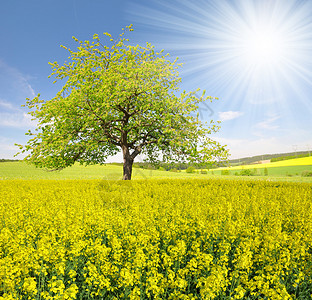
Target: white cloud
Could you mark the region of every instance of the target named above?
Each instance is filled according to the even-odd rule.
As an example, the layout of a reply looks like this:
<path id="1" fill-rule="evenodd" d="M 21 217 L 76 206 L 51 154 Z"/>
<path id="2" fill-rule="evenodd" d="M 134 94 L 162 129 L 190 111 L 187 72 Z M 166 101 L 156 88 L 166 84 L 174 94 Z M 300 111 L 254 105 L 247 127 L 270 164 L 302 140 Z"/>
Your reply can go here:
<path id="1" fill-rule="evenodd" d="M 219 117 L 220 121 L 226 121 L 234 119 L 239 117 L 243 115 L 243 112 L 237 111 L 228 111 L 224 112 L 219 112 Z"/>
<path id="2" fill-rule="evenodd" d="M 273 123 L 281 117 L 276 115 L 275 115 L 273 116 L 272 116 L 266 120 L 258 123 L 257 122 L 256 127 L 260 129 L 271 130 L 275 130 L 279 128 L 279 126 Z"/>
<path id="3" fill-rule="evenodd" d="M 219 138 L 218 141 L 223 144 L 226 144 L 228 149 L 229 149 L 231 154 L 230 159 L 240 158 L 264 154 L 279 153 L 291 151 L 288 146 L 286 142 L 278 139 L 274 137 L 267 137 L 269 138 L 249 139 L 235 139 Z"/>
<path id="4" fill-rule="evenodd" d="M 29 82 L 31 78 L 27 75 L 24 74 L 19 70 L 9 65 L 0 59 L 0 127 L 9 128 L 23 129 L 26 131 L 29 129 L 36 127 L 36 122 L 31 121 L 31 116 L 27 115 L 21 108 L 21 104 L 25 104 L 26 98 L 31 98 L 35 96 L 35 92 Z"/>
<path id="5" fill-rule="evenodd" d="M 0 158 L 3 159 L 22 159 L 22 157 L 18 158 L 15 158 L 14 155 L 18 152 L 19 148 L 18 147 L 14 145 L 14 143 L 13 139 L 0 136 Z M 25 156 L 24 154 L 23 157 Z"/>
<path id="6" fill-rule="evenodd" d="M 297 151 L 303 151 L 312 150 L 312 136 L 309 132 L 305 131 L 297 132 L 299 131 L 293 131 L 288 134 L 283 136 L 273 137 L 261 137 L 256 139 L 252 138 L 248 139 L 223 138 L 214 138 L 223 145 L 227 145 L 227 147 L 230 151 L 230 159 L 233 159 L 247 157 L 265 154 L 285 153 L 294 151 L 294 144 Z"/>
<path id="7" fill-rule="evenodd" d="M 0 127 L 5 127 L 14 128 L 25 129 L 26 131 L 29 129 L 37 127 L 37 123 L 35 121 L 31 120 L 33 118 L 25 113 L 20 112 L 8 113 L 6 112 L 2 113 L 1 111 L 0 116 Z"/>
<path id="8" fill-rule="evenodd" d="M 13 110 L 17 109 L 9 102 L 0 98 L 0 109 Z"/>
<path id="9" fill-rule="evenodd" d="M 5 63 L 4 61 L 0 60 L 0 80 L 1 78 L 0 87 L 0 98 L 5 99 L 10 99 L 10 103 L 24 103 L 26 98 L 31 98 L 35 97 L 35 92 L 33 88 L 29 82 L 31 78 L 30 76 L 24 74 L 19 70 Z"/>

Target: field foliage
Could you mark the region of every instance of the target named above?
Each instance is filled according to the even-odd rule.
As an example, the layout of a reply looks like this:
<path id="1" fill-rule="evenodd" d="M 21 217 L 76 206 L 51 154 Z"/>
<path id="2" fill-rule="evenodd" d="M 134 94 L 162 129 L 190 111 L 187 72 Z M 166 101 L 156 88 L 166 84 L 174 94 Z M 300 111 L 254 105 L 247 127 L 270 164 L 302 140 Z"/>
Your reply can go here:
<path id="1" fill-rule="evenodd" d="M 0 182 L 0 299 L 167 299 L 311 299 L 312 281 L 312 184 L 256 181 L 214 180 L 198 180 L 139 180 L 131 182 L 118 181 L 82 180 L 53 181 L 49 180 L 6 180 Z"/>

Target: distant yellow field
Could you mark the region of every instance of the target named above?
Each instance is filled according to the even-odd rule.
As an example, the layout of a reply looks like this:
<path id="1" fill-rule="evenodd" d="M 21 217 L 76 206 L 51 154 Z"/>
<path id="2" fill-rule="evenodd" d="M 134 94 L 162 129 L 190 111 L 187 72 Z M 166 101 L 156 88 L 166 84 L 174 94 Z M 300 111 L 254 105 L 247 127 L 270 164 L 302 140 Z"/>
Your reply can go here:
<path id="1" fill-rule="evenodd" d="M 242 165 L 240 166 L 230 167 L 218 168 L 220 169 L 224 169 L 237 170 L 255 168 L 267 168 L 276 167 L 295 166 L 299 166 L 312 165 L 312 156 L 308 157 L 293 159 L 282 161 L 270 163 L 260 164 Z"/>

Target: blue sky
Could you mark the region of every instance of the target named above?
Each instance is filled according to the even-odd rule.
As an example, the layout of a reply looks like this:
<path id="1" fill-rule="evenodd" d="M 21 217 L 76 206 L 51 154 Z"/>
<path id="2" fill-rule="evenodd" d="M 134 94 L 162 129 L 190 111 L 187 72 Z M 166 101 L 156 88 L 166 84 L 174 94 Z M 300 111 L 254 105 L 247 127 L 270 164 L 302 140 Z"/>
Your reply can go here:
<path id="1" fill-rule="evenodd" d="M 58 61 L 61 65 L 69 55 L 60 45 L 75 48 L 74 36 L 81 40 L 91 39 L 94 33 L 108 32 L 117 37 L 123 27 L 132 24 L 134 29 L 128 36 L 133 44 L 144 44 L 149 41 L 158 49 L 164 49 L 173 58 L 178 57 L 183 66 L 180 71 L 182 79 L 181 89 L 192 90 L 199 88 L 206 90 L 206 94 L 219 98 L 218 101 L 201 106 L 200 114 L 203 120 L 221 120 L 221 131 L 214 137 L 220 142 L 227 145 L 233 158 L 269 153 L 277 153 L 312 149 L 311 115 L 312 111 L 312 1 L 275 0 L 248 0 L 232 1 L 218 0 L 178 1 L 152 0 L 148 1 L 130 0 L 91 0 L 87 1 L 77 0 L 24 0 L 2 1 L 0 15 L 0 158 L 12 158 L 17 151 L 14 143 L 25 144 L 28 138 L 24 134 L 29 129 L 34 129 L 35 125 L 27 114 L 27 110 L 21 107 L 27 97 L 31 98 L 40 93 L 42 99 L 51 99 L 60 88 L 60 83 L 52 84 L 53 79 L 48 77 L 52 71 L 48 62 Z M 120 160 L 118 156 L 112 160 Z"/>

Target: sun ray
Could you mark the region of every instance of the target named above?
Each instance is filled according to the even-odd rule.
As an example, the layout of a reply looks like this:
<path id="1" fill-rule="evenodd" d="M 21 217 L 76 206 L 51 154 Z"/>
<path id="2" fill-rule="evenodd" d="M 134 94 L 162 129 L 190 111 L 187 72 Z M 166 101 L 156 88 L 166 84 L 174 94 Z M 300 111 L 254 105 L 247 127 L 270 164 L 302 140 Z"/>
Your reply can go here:
<path id="1" fill-rule="evenodd" d="M 299 92 L 301 84 L 311 84 L 312 50 L 312 2 L 290 0 L 286 2 L 282 0 L 272 1 L 222 1 L 171 1 L 159 0 L 155 8 L 148 8 L 139 2 L 131 8 L 131 15 L 135 18 L 136 22 L 152 29 L 150 37 L 155 39 L 157 46 L 171 53 L 180 57 L 185 66 L 183 75 L 191 78 L 191 82 L 210 91 L 224 89 L 223 95 L 236 102 L 247 102 L 255 104 L 264 104 L 279 101 L 290 101 L 287 94 Z M 310 109 L 310 98 L 300 93 L 300 101 Z"/>

